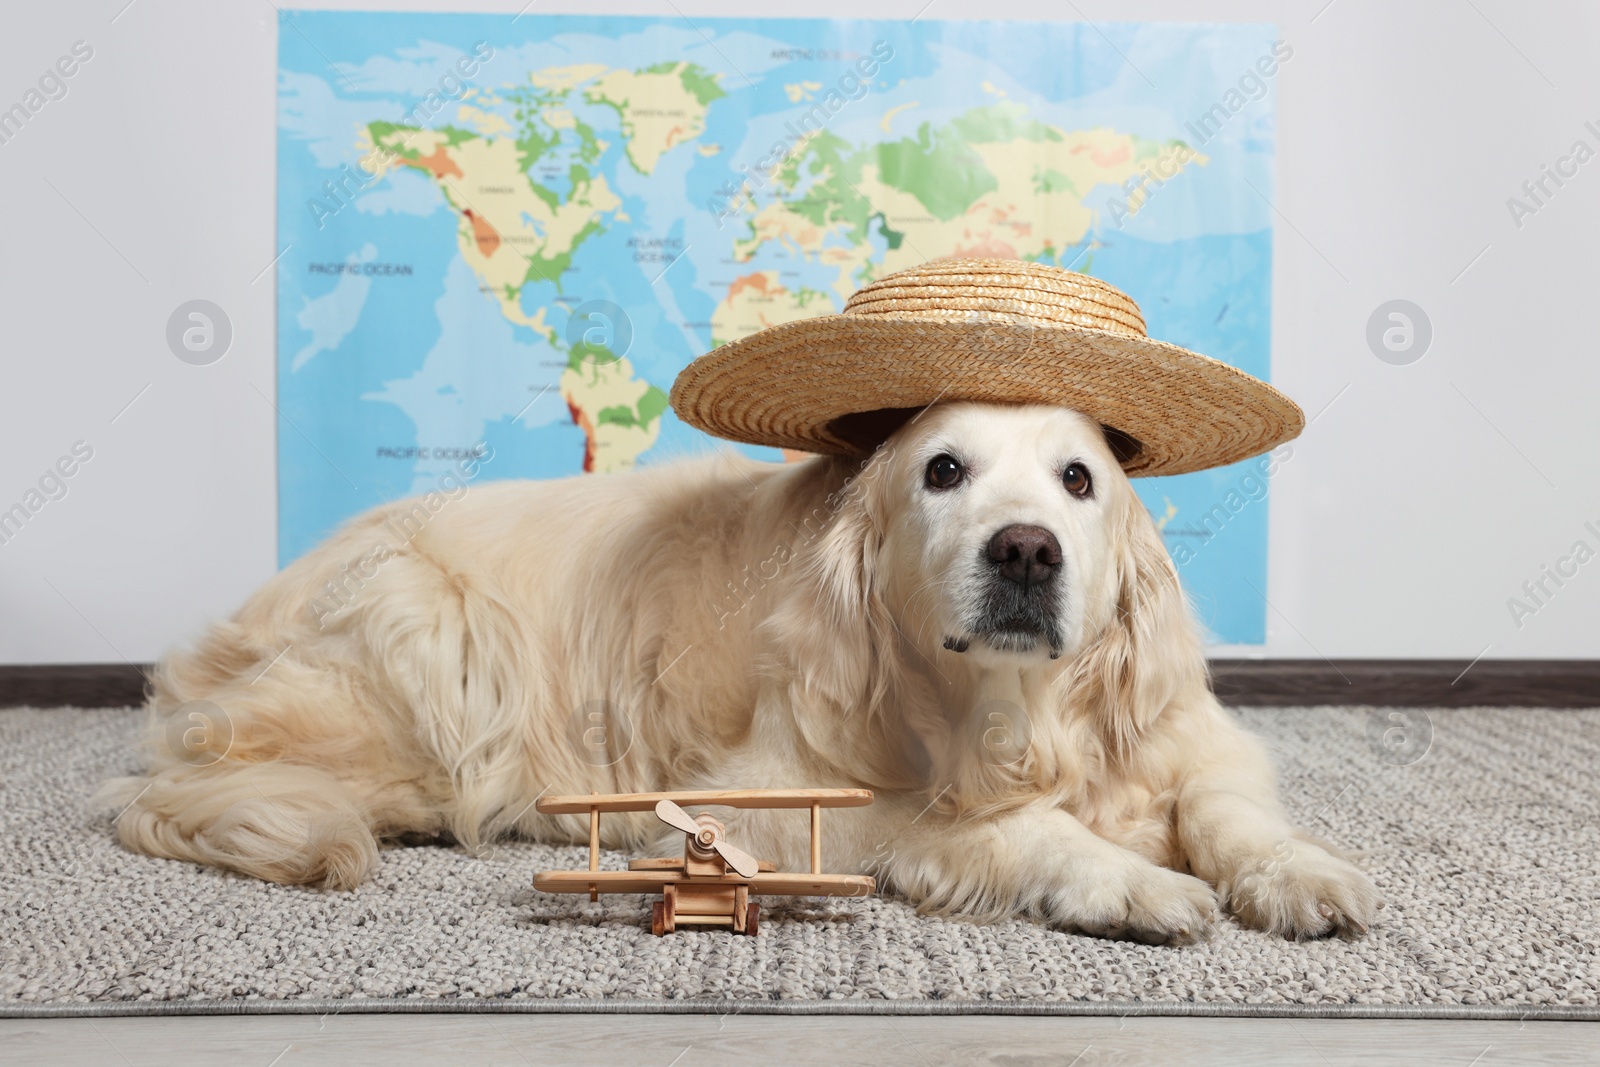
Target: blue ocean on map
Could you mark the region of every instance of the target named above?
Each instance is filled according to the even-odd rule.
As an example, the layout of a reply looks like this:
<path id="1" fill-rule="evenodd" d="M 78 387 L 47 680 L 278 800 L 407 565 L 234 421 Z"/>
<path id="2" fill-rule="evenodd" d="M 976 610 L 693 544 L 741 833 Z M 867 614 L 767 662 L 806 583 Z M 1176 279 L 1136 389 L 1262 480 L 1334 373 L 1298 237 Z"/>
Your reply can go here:
<path id="1" fill-rule="evenodd" d="M 779 463 L 802 458 L 712 439 L 677 420 L 665 401 L 676 373 L 713 346 L 787 320 L 837 312 L 854 289 L 888 272 L 950 255 L 1015 256 L 1091 273 L 1126 291 L 1142 306 L 1150 333 L 1270 379 L 1274 74 L 1290 54 L 1271 25 L 822 20 L 385 13 L 284 10 L 280 15 L 278 89 L 278 259 L 279 562 L 287 565 L 363 509 L 434 489 L 466 457 L 479 457 L 476 479 L 591 477 L 724 449 Z M 1213 643 L 1264 642 L 1269 480 L 1254 461 L 1203 473 L 1136 481 Z"/>

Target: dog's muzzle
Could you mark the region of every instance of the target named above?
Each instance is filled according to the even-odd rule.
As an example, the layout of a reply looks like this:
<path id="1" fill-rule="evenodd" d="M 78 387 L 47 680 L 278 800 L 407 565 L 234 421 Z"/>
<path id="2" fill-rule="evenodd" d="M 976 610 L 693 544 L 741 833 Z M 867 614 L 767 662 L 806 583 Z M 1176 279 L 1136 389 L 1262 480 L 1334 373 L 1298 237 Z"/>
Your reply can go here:
<path id="1" fill-rule="evenodd" d="M 1059 655 L 1062 645 L 1058 617 L 1064 566 L 1060 543 L 1052 532 L 1040 526 L 1013 524 L 996 531 L 980 554 L 981 606 L 970 627 L 970 636 L 948 637 L 944 647 L 957 652 L 965 652 L 974 636 L 998 651 L 1030 652 L 1042 641 L 1048 644 L 1053 659 Z"/>

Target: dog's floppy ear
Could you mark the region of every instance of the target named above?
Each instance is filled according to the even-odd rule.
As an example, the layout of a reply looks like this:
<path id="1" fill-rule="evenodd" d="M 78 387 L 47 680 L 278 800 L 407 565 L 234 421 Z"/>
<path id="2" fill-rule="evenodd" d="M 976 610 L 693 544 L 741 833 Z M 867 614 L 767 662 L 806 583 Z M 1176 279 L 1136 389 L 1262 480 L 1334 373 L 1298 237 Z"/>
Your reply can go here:
<path id="1" fill-rule="evenodd" d="M 805 688 L 847 709 L 872 703 L 875 666 L 883 657 L 884 628 L 893 626 L 877 588 L 878 557 L 882 544 L 882 531 L 869 500 L 868 469 L 864 469 L 828 498 L 815 534 L 798 547 L 795 579 L 767 623 Z"/>
<path id="2" fill-rule="evenodd" d="M 799 547 L 795 574 L 765 625 L 780 660 L 778 682 L 787 687 L 786 704 L 808 745 L 837 767 L 862 780 L 893 781 L 920 757 L 898 715 L 906 687 L 896 624 L 880 590 L 884 532 L 874 485 L 883 477 L 882 467 L 870 463 L 827 500 L 825 523 L 815 536 Z"/>
<path id="3" fill-rule="evenodd" d="M 1109 588 L 1112 599 L 1110 618 L 1101 634 L 1077 656 L 1066 673 L 1069 701 L 1076 706 L 1092 709 L 1103 737 L 1119 752 L 1128 753 L 1139 737 L 1180 694 L 1205 683 L 1206 673 L 1201 645 L 1174 567 L 1147 512 L 1130 488 L 1124 499 L 1114 533 Z"/>

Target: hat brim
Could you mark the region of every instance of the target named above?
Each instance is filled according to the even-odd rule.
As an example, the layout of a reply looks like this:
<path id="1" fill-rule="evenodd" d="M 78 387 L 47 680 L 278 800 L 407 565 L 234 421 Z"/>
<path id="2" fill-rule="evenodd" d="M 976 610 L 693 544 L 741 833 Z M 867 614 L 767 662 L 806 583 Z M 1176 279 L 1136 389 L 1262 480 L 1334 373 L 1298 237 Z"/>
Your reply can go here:
<path id="1" fill-rule="evenodd" d="M 963 401 L 1004 404 L 1047 404 L 1073 409 L 1136 441 L 1138 450 L 1121 461 L 1129 476 L 1173 475 L 1219 466 L 1257 455 L 1297 436 L 1305 422 L 1301 408 L 1272 386 L 1225 363 L 1164 342 L 1091 329 L 1022 323 L 837 314 L 781 324 L 719 347 L 694 361 L 676 379 L 671 394 L 672 407 L 683 421 L 713 435 L 740 442 L 835 455 L 867 455 L 882 441 L 860 433 L 863 413 L 891 410 L 915 411 L 936 403 Z"/>

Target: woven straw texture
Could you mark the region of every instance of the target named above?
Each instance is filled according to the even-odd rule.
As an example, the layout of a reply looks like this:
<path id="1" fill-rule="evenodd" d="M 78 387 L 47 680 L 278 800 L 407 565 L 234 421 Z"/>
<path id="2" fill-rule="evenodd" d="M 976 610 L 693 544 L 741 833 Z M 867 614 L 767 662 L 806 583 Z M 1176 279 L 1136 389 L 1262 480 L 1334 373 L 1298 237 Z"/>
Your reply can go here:
<path id="1" fill-rule="evenodd" d="M 767 900 L 757 939 L 712 930 L 652 937 L 644 897 L 555 898 L 528 888 L 537 869 L 583 866 L 585 850 L 513 842 L 480 859 L 443 846 L 387 850 L 375 878 L 354 892 L 336 893 L 271 885 L 209 869 L 130 854 L 111 843 L 106 819 L 88 816 L 84 800 L 98 780 L 135 768 L 131 745 L 141 718 L 129 709 L 0 711 L 0 812 L 7 846 L 0 854 L 0 1014 L 83 1006 L 89 1011 L 198 1010 L 573 1010 L 625 1006 L 630 1010 L 1140 1011 L 1150 1013 L 1351 1013 L 1600 1015 L 1600 801 L 1592 769 L 1600 762 L 1600 711 L 1478 710 L 1431 711 L 1432 747 L 1410 767 L 1385 762 L 1370 709 L 1246 709 L 1240 716 L 1271 743 L 1283 772 L 1283 798 L 1297 822 L 1361 850 L 1389 905 L 1365 939 L 1294 944 L 1227 924 L 1212 941 L 1187 949 L 1108 943 L 1015 921 L 985 926 L 918 916 L 901 899 Z"/>
<path id="2" fill-rule="evenodd" d="M 853 294 L 843 313 L 781 324 L 718 348 L 695 361 L 678 376 L 670 396 L 676 413 L 692 426 L 735 441 L 849 456 L 871 449 L 831 428 L 841 416 L 873 410 L 920 408 L 936 402 L 1041 403 L 1073 408 L 1136 439 L 1144 447 L 1123 465 L 1130 475 L 1176 474 L 1235 462 L 1265 451 L 1297 435 L 1305 422 L 1300 408 L 1276 389 L 1224 363 L 1147 337 L 1138 305 L 1117 289 L 1097 279 L 1063 269 L 1015 260 L 943 260 L 886 276 Z"/>

